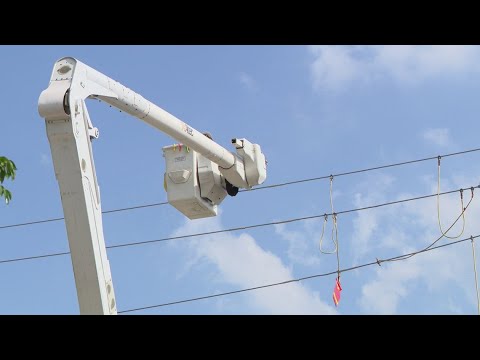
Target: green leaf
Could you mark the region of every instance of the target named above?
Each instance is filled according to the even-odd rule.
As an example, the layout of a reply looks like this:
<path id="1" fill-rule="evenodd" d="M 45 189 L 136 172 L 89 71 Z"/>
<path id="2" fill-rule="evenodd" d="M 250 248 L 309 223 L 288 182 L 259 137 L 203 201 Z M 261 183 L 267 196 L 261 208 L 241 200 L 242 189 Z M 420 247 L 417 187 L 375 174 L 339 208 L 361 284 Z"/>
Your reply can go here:
<path id="1" fill-rule="evenodd" d="M 15 178 L 17 168 L 14 162 L 3 156 L 0 156 L 0 184 L 3 183 L 5 179 L 9 179 L 14 180 Z M 7 206 L 11 200 L 12 196 L 11 192 L 5 188 L 1 184 L 0 187 L 0 197 L 4 197 Z"/>
<path id="2" fill-rule="evenodd" d="M 9 170 L 8 174 L 11 179 L 14 180 L 15 176 L 15 171 L 13 167 L 13 164 L 9 163 L 8 166 Z"/>
<path id="3" fill-rule="evenodd" d="M 4 195 L 6 204 L 8 205 L 10 201 L 12 196 L 11 195 L 10 191 L 9 191 L 5 189 L 4 192 L 5 192 Z"/>

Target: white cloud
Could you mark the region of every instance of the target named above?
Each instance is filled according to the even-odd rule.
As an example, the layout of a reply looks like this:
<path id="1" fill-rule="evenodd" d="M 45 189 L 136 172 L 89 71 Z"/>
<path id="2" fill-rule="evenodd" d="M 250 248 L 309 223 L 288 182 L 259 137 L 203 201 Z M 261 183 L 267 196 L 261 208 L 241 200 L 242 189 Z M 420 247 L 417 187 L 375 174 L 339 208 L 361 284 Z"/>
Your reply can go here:
<path id="1" fill-rule="evenodd" d="M 427 253 L 417 255 L 407 260 L 390 263 L 382 263 L 382 266 L 375 269 L 375 277 L 362 286 L 362 293 L 359 303 L 364 312 L 379 314 L 394 314 L 398 312 L 400 303 L 404 302 L 402 313 L 433 313 L 437 311 L 441 313 L 456 312 L 473 313 L 475 309 L 475 300 L 470 248 L 468 242 L 464 245 L 458 245 L 431 251 Z M 426 246 L 425 241 L 431 242 L 437 235 L 429 237 L 416 238 L 417 243 L 395 253 L 407 253 Z M 417 299 L 422 298 L 426 299 L 431 298 L 431 305 L 422 311 L 416 307 Z M 448 295 L 453 295 L 458 298 L 462 298 L 462 302 L 457 302 L 453 309 L 451 301 L 446 301 Z M 444 239 L 442 243 L 449 242 Z M 465 308 L 465 299 L 467 304 Z"/>
<path id="2" fill-rule="evenodd" d="M 316 58 L 312 65 L 312 69 L 315 86 L 319 88 L 326 88 L 334 90 L 338 90 L 350 82 L 361 77 L 363 64 L 352 56 L 350 54 L 351 48 L 342 46 L 323 46 L 321 47 L 315 47 L 312 49 L 316 56 Z"/>
<path id="3" fill-rule="evenodd" d="M 287 254 L 290 261 L 308 266 L 314 266 L 319 264 L 320 258 L 312 254 L 317 254 L 318 250 L 319 233 L 312 228 L 312 226 L 304 227 L 303 231 L 298 231 L 288 230 L 285 224 L 277 224 L 275 227 L 275 232 L 282 238 L 288 242 L 288 247 Z M 326 235 L 325 242 L 328 242 Z M 302 223 L 306 225 L 306 222 Z"/>
<path id="4" fill-rule="evenodd" d="M 274 225 L 275 233 L 288 243 L 287 255 L 290 262 L 310 267 L 314 267 L 318 271 L 319 267 L 329 263 L 326 256 L 320 250 L 320 242 L 322 230 L 324 223 L 324 217 L 310 219 L 294 224 L 278 224 Z M 335 248 L 332 217 L 329 216 L 325 225 L 322 247 L 323 252 L 332 252 Z M 337 190 L 333 190 L 332 197 L 334 203 L 343 196 L 342 192 Z M 324 209 L 327 212 L 331 213 L 329 202 L 328 207 Z"/>
<path id="5" fill-rule="evenodd" d="M 388 215 L 387 211 L 378 212 L 374 210 L 372 211 L 363 211 L 359 212 L 353 221 L 353 235 L 351 241 L 355 251 L 354 256 L 354 262 L 357 263 L 360 258 L 372 249 L 372 243 L 376 238 L 376 233 L 381 223 L 384 216 Z M 375 191 L 369 191 L 366 195 L 359 192 L 356 193 L 354 197 L 354 207 L 359 208 L 379 203 L 386 202 L 384 192 L 390 188 L 395 181 L 393 177 L 387 175 L 377 174 L 373 179 L 369 179 L 368 184 L 364 185 L 369 189 L 375 189 Z"/>
<path id="6" fill-rule="evenodd" d="M 263 249 L 259 246 L 253 237 L 247 234 L 241 234 L 237 236 L 231 233 L 213 235 L 199 239 L 189 241 L 187 246 L 192 258 L 198 262 L 203 261 L 215 266 L 219 281 L 228 283 L 240 288 L 245 288 L 294 279 L 290 269 L 285 266 L 280 258 L 270 252 Z M 335 309 L 325 303 L 316 292 L 312 292 L 303 283 L 294 283 L 244 293 L 254 313 L 281 314 L 336 314 Z M 218 218 L 188 221 L 179 229 L 173 235 L 216 230 L 222 228 Z M 195 265 L 190 262 L 189 268 L 192 272 Z"/>
<path id="7" fill-rule="evenodd" d="M 457 245 L 418 255 L 408 260 L 392 263 L 384 263 L 376 269 L 374 278 L 363 285 L 359 305 L 367 313 L 393 314 L 397 312 L 402 301 L 409 301 L 410 306 L 402 309 L 415 309 L 416 297 L 415 291 L 420 288 L 440 300 L 435 302 L 436 308 L 440 307 L 442 312 L 450 311 L 471 313 L 475 303 L 470 247 Z M 424 248 L 440 236 L 437 219 L 436 198 L 391 206 L 387 217 L 381 212 L 372 211 L 371 216 L 375 219 L 369 220 L 382 225 L 375 228 L 375 233 L 368 236 L 363 241 L 370 244 L 369 253 L 364 252 L 362 262 L 374 260 L 377 255 L 381 259 Z M 456 219 L 460 212 L 459 193 L 441 197 L 441 214 L 444 230 Z M 461 238 L 468 238 L 469 234 L 477 235 L 480 231 L 480 225 L 472 219 L 480 217 L 480 204 L 474 200 L 467 211 L 465 231 Z M 449 188 L 465 187 L 477 183 L 478 176 L 459 176 L 460 182 L 455 178 L 445 181 Z M 452 292 L 466 299 L 466 304 L 471 304 L 472 308 L 463 308 L 465 303 L 455 305 L 455 310 L 449 302 L 441 301 L 444 295 Z M 449 233 L 450 236 L 459 234 L 462 226 L 461 219 Z M 398 198 L 412 197 L 419 194 L 400 194 Z M 468 191 L 465 195 L 466 202 L 471 198 Z M 367 191 L 366 198 L 371 196 L 374 191 Z M 438 244 L 446 243 L 451 240 L 442 239 Z M 434 190 L 435 186 L 433 180 L 429 187 Z M 361 220 L 359 212 L 357 219 Z M 376 246 L 371 246 L 374 240 Z"/>
<path id="8" fill-rule="evenodd" d="M 438 146 L 447 146 L 451 144 L 449 129 L 445 128 L 432 128 L 425 130 L 422 135 L 423 137 L 426 141 Z"/>
<path id="9" fill-rule="evenodd" d="M 472 267 L 471 247 L 468 241 L 461 244 L 421 254 L 404 261 L 385 263 L 380 267 L 359 270 L 348 274 L 361 284 L 359 294 L 350 294 L 362 312 L 378 314 L 413 313 L 461 313 L 470 314 L 476 312 L 476 301 Z M 383 259 L 423 248 L 439 236 L 435 197 L 356 213 L 350 242 L 344 246 L 360 263 L 371 262 L 376 257 Z M 292 279 L 294 275 L 288 265 L 279 257 L 263 249 L 251 235 L 230 233 L 179 242 L 176 246 L 184 246 L 192 260 L 187 262 L 188 273 L 214 270 L 211 283 L 220 285 L 211 292 L 224 291 L 225 284 L 231 285 L 233 289 L 250 287 Z M 319 294 L 311 290 L 307 281 L 248 292 L 216 305 L 217 311 L 231 312 L 238 308 L 243 313 L 292 314 L 335 313 L 335 309 L 330 305 L 330 289 Z M 355 206 L 369 205 L 385 201 L 412 197 L 436 191 L 436 177 L 419 177 L 418 193 L 397 193 L 395 177 L 377 174 L 364 183 L 357 184 Z M 308 260 L 318 249 L 318 238 L 310 235 L 317 233 L 322 222 L 310 221 L 293 231 L 287 227 L 277 227 L 276 232 L 290 244 L 299 241 L 305 243 L 287 252 L 290 261 L 301 263 L 304 254 L 303 262 L 314 264 L 315 260 Z M 444 228 L 448 227 L 459 214 L 459 195 L 457 193 L 441 197 L 441 214 Z M 216 230 L 222 227 L 219 218 L 194 221 L 188 221 L 174 235 Z M 460 174 L 453 177 L 444 176 L 443 191 L 478 184 L 478 174 Z M 480 223 L 473 220 L 480 217 L 480 203 L 474 200 L 466 213 L 466 226 L 463 238 L 480 233 Z M 457 234 L 462 227 L 459 222 L 449 235 Z M 470 198 L 470 191 L 464 194 L 466 203 Z M 315 266 L 323 267 L 323 258 L 319 256 L 321 263 Z M 342 266 L 348 266 L 350 261 L 344 260 Z M 443 244 L 451 241 L 444 239 L 438 243 Z M 399 194 L 392 199 L 389 193 Z"/>
<path id="10" fill-rule="evenodd" d="M 395 263 L 386 265 L 382 265 L 382 268 L 376 270 L 377 279 L 365 284 L 362 288 L 362 296 L 360 300 L 361 307 L 368 313 L 383 314 L 395 314 L 400 299 L 406 297 L 408 292 L 407 288 L 409 283 L 420 276 L 420 267 L 411 260 L 409 264 L 401 263 Z"/>
<path id="11" fill-rule="evenodd" d="M 401 84 L 417 84 L 426 79 L 441 76 L 446 76 L 476 73 L 480 70 L 479 62 L 480 58 L 480 48 L 476 46 L 458 45 L 391 45 L 357 46 L 329 45 L 327 46 L 311 46 L 310 50 L 314 57 L 311 67 L 314 85 L 318 89 L 338 91 L 345 88 L 353 82 L 368 82 L 383 78 L 388 78 Z"/>
<path id="12" fill-rule="evenodd" d="M 239 80 L 242 85 L 247 89 L 251 91 L 255 91 L 258 89 L 257 86 L 256 82 L 251 75 L 248 74 L 244 72 L 241 72 L 239 75 Z"/>
<path id="13" fill-rule="evenodd" d="M 451 313 L 460 315 L 464 314 L 463 310 L 457 305 L 455 303 L 453 299 L 451 298 L 449 298 L 449 302 L 448 304 L 449 310 Z"/>

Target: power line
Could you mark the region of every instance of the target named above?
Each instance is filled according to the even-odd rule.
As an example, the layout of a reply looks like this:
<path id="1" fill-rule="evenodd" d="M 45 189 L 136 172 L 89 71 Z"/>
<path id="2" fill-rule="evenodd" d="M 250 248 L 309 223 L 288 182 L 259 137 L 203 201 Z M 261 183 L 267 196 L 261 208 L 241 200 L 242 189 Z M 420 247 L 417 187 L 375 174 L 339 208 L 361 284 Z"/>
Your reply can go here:
<path id="1" fill-rule="evenodd" d="M 306 280 L 338 274 L 336 269 L 335 271 L 298 278 L 285 281 L 267 284 L 233 291 L 210 295 L 174 301 L 155 305 L 147 306 L 125 310 L 118 312 L 119 314 L 133 312 L 155 308 L 169 306 L 212 298 L 235 294 L 283 285 L 295 282 L 300 282 Z M 408 256 L 430 251 L 436 249 L 453 245 L 480 237 L 479 235 L 471 237 L 422 250 L 397 256 L 382 261 L 391 261 Z M 366 267 L 378 264 L 376 260 L 372 262 L 367 263 L 340 270 L 341 273 L 347 272 Z"/>
<path id="2" fill-rule="evenodd" d="M 23 223 L 19 223 L 7 225 L 0 226 L 0 229 L 3 229 L 16 227 L 27 226 L 31 225 L 44 223 L 53 222 L 64 220 L 64 217 L 60 217 L 62 218 L 53 218 L 42 220 L 27 222 Z"/>
<path id="3" fill-rule="evenodd" d="M 44 258 L 60 256 L 62 256 L 70 254 L 70 252 L 57 252 L 59 253 L 54 253 L 42 255 L 33 256 L 17 258 L 2 260 L 0 260 L 0 264 L 7 263 L 23 261 Z"/>
<path id="4" fill-rule="evenodd" d="M 335 174 L 293 181 L 263 186 L 258 186 L 249 190 L 240 190 L 240 192 L 259 190 L 278 187 L 290 185 L 307 182 L 329 179 L 331 176 L 338 177 L 350 175 L 372 171 L 377 170 L 394 167 L 400 166 L 432 160 L 437 160 L 439 156 L 433 156 L 420 159 L 407 161 L 385 165 L 374 167 L 351 171 Z M 440 155 L 441 158 L 460 155 L 468 153 L 480 151 L 480 148 L 473 149 L 457 152 L 444 155 Z"/>
<path id="5" fill-rule="evenodd" d="M 269 226 L 289 223 L 313 219 L 320 218 L 333 215 L 333 213 L 328 213 L 326 214 L 321 214 L 303 217 L 294 218 L 264 223 L 231 228 L 206 232 L 184 235 L 182 235 L 138 242 L 127 243 L 107 246 L 108 249 L 115 248 L 133 246 L 151 243 L 167 241 L 200 236 L 217 234 L 221 233 L 237 231 Z M 408 202 L 429 198 L 437 196 L 436 192 L 435 194 L 421 196 L 383 203 L 364 207 L 340 211 L 335 213 L 337 215 L 361 211 Z M 443 192 L 437 195 L 445 195 L 476 188 L 480 188 L 480 184 L 479 186 Z"/>
<path id="6" fill-rule="evenodd" d="M 135 242 L 106 246 L 107 249 L 135 246 L 161 242 L 210 235 L 243 230 L 247 230 L 255 228 L 284 224 L 329 216 L 334 216 L 331 212 L 330 214 L 321 214 L 304 217 L 293 218 L 289 219 L 244 226 L 212 231 L 197 233 L 175 236 L 158 239 Z M 433 194 L 398 200 L 379 204 L 341 211 L 334 213 L 337 215 L 350 213 L 388 206 L 403 203 L 429 198 L 437 196 L 437 193 Z M 60 252 L 58 253 L 18 258 L 0 260 L 0 264 L 38 259 L 39 258 L 43 258 L 67 255 L 71 252 Z M 438 194 L 441 196 L 471 189 L 480 188 L 480 184 L 478 186 L 443 192 Z"/>
<path id="7" fill-rule="evenodd" d="M 144 208 L 151 207 L 166 205 L 169 203 L 167 202 L 158 202 L 160 203 L 156 203 L 141 205 L 129 207 L 114 209 L 106 211 L 102 211 L 103 214 L 107 214 L 112 213 L 126 211 Z"/>
<path id="8" fill-rule="evenodd" d="M 27 226 L 44 223 L 53 222 L 64 220 L 64 217 L 60 217 L 58 218 L 53 218 L 35 221 L 26 222 L 0 226 L 0 229 L 3 229 L 17 227 Z M 167 202 L 159 202 L 161 203 L 156 203 L 134 206 L 130 207 L 120 208 L 104 211 L 102 211 L 102 214 L 107 214 L 112 213 L 132 210 L 144 208 L 165 205 L 169 203 Z"/>
<path id="9" fill-rule="evenodd" d="M 471 237 L 472 251 L 473 260 L 474 274 L 475 286 L 477 298 L 477 301 L 478 315 L 480 315 L 480 298 L 478 284 L 477 275 L 476 262 L 475 245 L 473 237 Z"/>
<path id="10" fill-rule="evenodd" d="M 391 260 L 383 260 L 377 259 L 377 263 L 379 266 L 383 262 L 394 261 L 398 261 L 405 260 L 423 251 L 425 251 L 431 248 L 444 237 L 448 239 L 455 239 L 459 237 L 460 236 L 453 238 L 454 237 L 449 237 L 446 235 L 454 226 L 458 221 L 460 218 L 464 217 L 465 212 L 468 208 L 473 200 L 474 194 L 472 189 L 472 191 L 471 198 L 465 207 L 463 207 L 463 200 L 462 203 L 462 211 L 461 213 L 445 232 L 443 232 L 440 228 L 441 234 L 441 236 L 440 236 L 436 239 L 429 245 L 422 250 L 416 252 L 412 254 L 404 256 L 405 257 L 398 258 Z M 465 221 L 464 224 L 465 226 Z M 463 234 L 463 229 L 462 232 Z"/>
<path id="11" fill-rule="evenodd" d="M 243 189 L 238 192 L 247 192 L 285 186 L 302 183 L 328 179 L 332 176 L 337 177 L 345 176 L 377 170 L 405 165 L 427 161 L 439 158 L 437 156 L 430 157 L 402 162 L 379 166 L 329 175 L 292 181 L 269 185 L 263 186 L 258 186 L 249 190 Z M 27 226 L 44 223 L 55 222 L 64 220 L 64 217 L 57 217 L 59 218 L 54 218 L 6 225 L 0 226 L 0 230 L 3 229 L 16 227 Z M 141 205 L 121 208 L 114 209 L 101 212 L 104 214 L 127 211 L 144 208 L 167 205 L 169 202 L 159 202 L 155 203 Z M 480 151 L 480 148 L 473 149 L 441 155 L 439 156 L 442 158 L 470 153 Z"/>

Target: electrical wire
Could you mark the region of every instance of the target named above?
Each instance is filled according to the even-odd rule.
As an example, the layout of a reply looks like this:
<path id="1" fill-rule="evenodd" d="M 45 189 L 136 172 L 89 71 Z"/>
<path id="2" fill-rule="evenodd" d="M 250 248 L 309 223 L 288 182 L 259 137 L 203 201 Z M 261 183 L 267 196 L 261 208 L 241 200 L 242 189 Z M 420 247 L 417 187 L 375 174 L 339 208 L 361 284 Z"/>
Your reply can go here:
<path id="1" fill-rule="evenodd" d="M 333 216 L 333 212 L 332 214 L 325 214 L 294 218 L 283 220 L 244 226 L 230 228 L 218 230 L 175 236 L 137 242 L 133 242 L 106 246 L 107 249 L 135 246 L 182 239 L 223 233 L 244 230 L 296 222 L 324 217 L 326 215 Z M 436 192 L 435 194 L 427 195 L 404 199 L 389 202 L 368 206 L 336 212 L 336 215 L 345 214 L 388 206 L 403 203 L 425 199 L 437 196 Z M 29 257 L 0 260 L 0 264 L 19 261 L 23 261 L 40 258 L 68 255 L 69 252 L 33 256 Z M 480 184 L 479 186 L 448 191 L 438 194 L 441 196 L 454 193 L 463 190 L 480 188 Z"/>
<path id="2" fill-rule="evenodd" d="M 17 227 L 27 226 L 39 224 L 44 223 L 61 221 L 64 220 L 64 217 L 61 217 L 57 218 L 53 218 L 35 221 L 26 222 L 0 226 L 0 230 L 3 229 Z M 166 205 L 169 203 L 167 202 L 159 202 L 161 203 L 156 203 L 134 206 L 130 207 L 120 208 L 110 210 L 102 211 L 102 214 L 108 214 L 112 213 L 132 210 L 144 208 L 157 206 Z"/>
<path id="3" fill-rule="evenodd" d="M 437 195 L 437 215 L 439 228 L 442 235 L 449 239 L 456 239 L 462 236 L 464 232 L 465 228 L 465 218 L 464 213 L 465 211 L 463 199 L 463 191 L 460 191 L 461 216 L 462 216 L 463 223 L 461 232 L 458 235 L 454 236 L 448 236 L 447 233 L 452 227 L 450 227 L 445 233 L 442 229 L 440 210 L 440 196 Z M 437 194 L 441 193 L 440 192 L 440 170 L 441 158 L 442 157 L 438 156 L 437 179 Z M 473 193 L 472 191 L 472 195 L 473 197 Z"/>
<path id="4" fill-rule="evenodd" d="M 350 171 L 336 174 L 333 174 L 334 177 L 338 177 L 345 176 L 377 170 L 400 166 L 433 160 L 438 158 L 438 156 L 433 156 L 420 159 L 413 160 L 396 163 L 374 167 L 357 170 Z M 327 175 L 323 176 L 305 179 L 292 181 L 269 185 L 263 186 L 258 186 L 249 190 L 240 190 L 239 192 L 253 191 L 285 186 L 290 185 L 307 182 L 329 179 L 333 175 Z M 461 155 L 469 153 L 476 152 L 480 151 L 480 148 L 473 149 L 442 155 L 439 156 L 443 157 L 447 157 Z"/>
<path id="5" fill-rule="evenodd" d="M 467 210 L 473 199 L 473 194 L 474 196 L 473 188 L 472 190 L 471 197 L 467 205 L 463 210 L 462 212 L 451 225 L 447 230 L 446 232 L 450 231 L 453 227 L 464 214 L 466 210 Z M 419 252 L 412 254 L 400 259 L 400 258 L 393 260 L 381 260 L 377 259 L 377 262 L 379 266 L 382 262 L 390 261 L 394 261 L 405 260 L 417 254 Z M 446 236 L 442 233 L 443 234 L 439 237 L 428 246 L 423 250 L 427 250 L 433 246 L 444 237 Z"/>
<path id="6" fill-rule="evenodd" d="M 277 221 L 237 227 L 219 230 L 183 235 L 176 236 L 138 242 L 134 242 L 107 246 L 107 248 L 115 248 L 133 246 L 152 243 L 175 240 L 179 239 L 195 237 L 243 230 L 283 224 L 319 218 L 326 216 L 333 216 L 333 212 L 329 214 L 323 214 L 301 217 Z M 436 192 L 435 194 L 427 195 L 404 199 L 389 202 L 368 206 L 346 210 L 337 212 L 336 215 L 346 214 L 393 205 L 403 203 L 425 199 L 437 196 Z M 457 192 L 460 190 L 453 190 L 441 193 L 440 194 L 441 196 Z M 475 187 L 472 187 L 461 189 L 464 190 L 480 188 L 480 184 Z"/>
<path id="7" fill-rule="evenodd" d="M 328 179 L 332 176 L 337 177 L 345 176 L 377 170 L 400 166 L 422 162 L 423 162 L 439 158 L 436 156 L 419 159 L 384 165 L 345 172 L 332 175 L 303 179 L 269 185 L 256 187 L 248 190 L 243 189 L 238 192 L 248 192 L 273 188 L 314 181 Z M 16 227 L 27 226 L 64 220 L 64 217 L 60 217 L 56 218 L 53 218 L 6 225 L 0 226 L 0 230 L 3 229 Z M 145 204 L 136 206 L 113 209 L 101 212 L 104 214 L 127 211 L 144 208 L 167 205 L 169 202 L 156 202 L 158 203 Z M 467 150 L 441 155 L 439 157 L 447 157 L 461 155 L 480 151 L 479 147 L 474 149 Z"/>
<path id="8" fill-rule="evenodd" d="M 322 248 L 322 244 L 324 236 L 324 232 L 328 216 L 326 213 L 324 216 L 324 220 L 322 228 L 322 231 L 320 239 L 319 247 L 322 254 L 336 254 L 337 264 L 337 268 L 338 274 L 337 279 L 340 280 L 340 268 L 339 251 L 338 234 L 338 230 L 337 215 L 334 210 L 333 201 L 333 182 L 334 176 L 331 174 L 330 179 L 329 196 L 330 200 L 332 221 L 333 222 L 331 238 L 333 243 L 334 243 L 335 247 L 333 251 L 324 251 Z"/>
<path id="9" fill-rule="evenodd" d="M 32 256 L 27 257 L 15 258 L 10 259 L 0 260 L 0 264 L 7 263 L 23 261 L 38 259 L 45 258 L 60 256 L 68 255 L 71 253 L 69 252 L 57 252 L 59 253 L 54 253 L 42 255 Z"/>
<path id="10" fill-rule="evenodd" d="M 117 312 L 120 314 L 140 311 L 155 308 L 170 306 L 179 304 L 207 299 L 229 295 L 252 291 L 272 287 L 279 286 L 291 283 L 323 277 L 337 274 L 337 271 L 330 271 L 330 272 L 312 275 L 289 280 L 252 287 L 233 291 L 226 292 L 204 296 L 180 300 L 154 305 L 146 306 L 124 310 Z M 404 258 L 409 255 L 422 253 L 445 247 L 454 245 L 480 237 L 480 235 L 472 236 L 471 237 L 444 244 L 410 253 L 386 259 L 385 261 L 391 261 L 398 258 Z M 341 273 L 343 273 L 370 266 L 377 265 L 377 260 L 360 265 L 354 266 L 340 270 Z"/>
<path id="11" fill-rule="evenodd" d="M 480 297 L 479 292 L 477 274 L 476 263 L 475 246 L 474 239 L 475 238 L 471 237 L 472 249 L 473 258 L 474 272 L 475 285 L 476 289 L 477 303 L 478 311 L 478 315 L 480 315 Z"/>
<path id="12" fill-rule="evenodd" d="M 334 250 L 330 251 L 323 250 L 322 246 L 323 242 L 326 224 L 328 220 L 328 216 L 326 213 L 324 216 L 324 220 L 321 234 L 319 244 L 320 253 L 328 255 L 332 254 L 337 253 L 338 247 L 338 232 L 336 215 L 334 211 L 332 190 L 333 184 L 333 175 L 330 178 L 330 199 L 332 219 L 333 225 L 331 238 L 334 245 Z"/>

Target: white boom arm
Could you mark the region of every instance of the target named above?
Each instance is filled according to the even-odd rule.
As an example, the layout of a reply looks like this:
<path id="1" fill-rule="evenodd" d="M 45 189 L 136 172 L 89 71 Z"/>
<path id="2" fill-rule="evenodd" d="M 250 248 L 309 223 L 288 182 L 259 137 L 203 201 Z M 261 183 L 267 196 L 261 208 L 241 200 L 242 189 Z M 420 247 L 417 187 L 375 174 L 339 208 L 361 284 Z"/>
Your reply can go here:
<path id="1" fill-rule="evenodd" d="M 253 144 L 244 139 L 232 139 L 238 154 L 231 153 L 221 146 L 204 135 L 133 91 L 72 57 L 65 57 L 55 63 L 48 88 L 42 92 L 39 99 L 38 108 L 41 117 L 45 118 L 47 133 L 49 139 L 56 176 L 59 183 L 81 314 L 117 314 L 116 303 L 109 263 L 107 258 L 103 234 L 100 193 L 96 175 L 91 144 L 91 140 L 99 137 L 98 129 L 94 128 L 89 117 L 85 102 L 86 98 L 97 98 L 141 120 L 162 131 L 217 164 L 221 173 L 233 185 L 240 188 L 248 188 L 263 183 L 266 178 L 266 161 L 259 145 Z"/>

